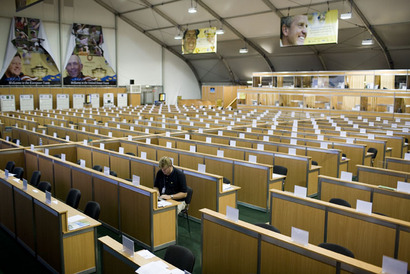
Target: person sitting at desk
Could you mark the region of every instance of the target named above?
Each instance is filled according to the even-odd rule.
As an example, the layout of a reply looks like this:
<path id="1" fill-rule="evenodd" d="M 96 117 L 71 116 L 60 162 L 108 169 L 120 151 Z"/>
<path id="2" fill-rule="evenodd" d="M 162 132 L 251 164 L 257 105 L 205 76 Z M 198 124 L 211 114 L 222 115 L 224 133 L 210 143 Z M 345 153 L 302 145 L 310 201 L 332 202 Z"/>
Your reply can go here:
<path id="1" fill-rule="evenodd" d="M 171 159 L 165 156 L 159 160 L 159 166 L 160 170 L 156 174 L 154 185 L 154 189 L 158 192 L 160 199 L 168 200 L 171 199 L 182 202 L 178 206 L 178 215 L 185 207 L 185 202 L 184 200 L 187 195 L 187 189 L 186 180 L 185 176 L 181 170 L 174 168 Z"/>

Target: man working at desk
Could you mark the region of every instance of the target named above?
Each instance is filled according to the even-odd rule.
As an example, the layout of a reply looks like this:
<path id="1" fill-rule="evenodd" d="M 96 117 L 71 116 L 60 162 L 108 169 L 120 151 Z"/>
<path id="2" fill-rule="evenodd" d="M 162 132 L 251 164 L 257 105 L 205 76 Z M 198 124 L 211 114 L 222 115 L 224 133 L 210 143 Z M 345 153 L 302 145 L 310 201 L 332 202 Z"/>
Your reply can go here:
<path id="1" fill-rule="evenodd" d="M 159 161 L 159 167 L 160 169 L 157 173 L 154 184 L 154 189 L 159 193 L 159 197 L 165 200 L 172 199 L 181 202 L 178 206 L 178 215 L 185 207 L 185 202 L 184 200 L 187 195 L 187 191 L 186 180 L 185 176 L 182 171 L 173 167 L 172 162 L 170 158 L 163 156 Z"/>

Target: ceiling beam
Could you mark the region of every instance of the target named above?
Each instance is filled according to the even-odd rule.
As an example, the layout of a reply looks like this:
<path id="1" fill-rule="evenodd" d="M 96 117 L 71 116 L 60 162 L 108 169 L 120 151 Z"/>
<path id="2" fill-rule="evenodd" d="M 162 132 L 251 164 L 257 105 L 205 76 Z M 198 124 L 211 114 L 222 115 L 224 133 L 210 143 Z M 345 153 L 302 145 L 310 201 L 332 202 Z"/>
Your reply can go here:
<path id="1" fill-rule="evenodd" d="M 364 15 L 356 4 L 354 0 L 349 0 L 349 1 L 357 14 L 358 14 L 360 18 L 363 22 L 364 23 L 366 28 L 369 32 L 374 38 L 379 46 L 382 50 L 385 57 L 388 65 L 390 69 L 394 69 L 394 63 L 391 56 L 389 51 L 384 42 L 378 34 L 373 27 L 368 21 Z"/>
<path id="2" fill-rule="evenodd" d="M 275 71 L 274 67 L 272 63 L 268 57 L 266 52 L 261 48 L 250 40 L 246 38 L 246 37 L 230 24 L 223 18 L 207 5 L 201 0 L 196 0 L 197 4 L 198 4 L 218 20 L 224 25 L 228 28 L 243 41 L 246 43 L 260 54 L 264 59 L 268 65 L 271 71 Z"/>
<path id="3" fill-rule="evenodd" d="M 164 48 L 168 50 L 175 55 L 184 61 L 190 68 L 194 74 L 197 80 L 200 90 L 202 85 L 200 78 L 197 71 L 190 61 L 187 59 L 180 53 L 171 47 L 167 45 L 157 38 L 151 34 L 147 32 L 140 26 L 135 23 L 125 16 L 118 13 L 116 10 L 109 6 L 101 0 L 93 0 L 120 18 L 125 22 L 139 31 L 144 34 L 155 42 L 162 46 Z"/>

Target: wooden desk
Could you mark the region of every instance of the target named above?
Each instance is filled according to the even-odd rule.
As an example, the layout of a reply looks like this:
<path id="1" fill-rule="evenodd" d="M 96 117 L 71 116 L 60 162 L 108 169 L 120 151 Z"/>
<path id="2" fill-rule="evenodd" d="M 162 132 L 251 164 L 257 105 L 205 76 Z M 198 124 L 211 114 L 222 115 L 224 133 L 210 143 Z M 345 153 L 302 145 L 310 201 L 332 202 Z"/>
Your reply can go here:
<path id="1" fill-rule="evenodd" d="M 63 273 L 87 273 L 96 271 L 96 228 L 100 223 L 78 211 L 55 199 L 48 205 L 45 201 L 45 194 L 29 185 L 25 192 L 21 181 L 15 181 L 13 177 L 4 178 L 4 172 L 0 170 L 0 192 L 2 196 L 0 201 L 2 210 L 0 220 L 1 224 L 11 235 L 15 236 L 18 241 L 45 266 L 52 271 Z M 69 229 L 68 218 L 77 215 L 84 217 L 88 225 L 84 227 L 72 230 Z"/>
<path id="2" fill-rule="evenodd" d="M 391 169 L 378 168 L 366 166 L 357 165 L 358 175 L 358 181 L 368 184 L 377 186 L 381 185 L 389 187 L 396 188 L 397 186 L 397 181 L 401 181 L 408 182 L 410 181 L 410 173 L 408 172 L 399 171 Z"/>
<path id="3" fill-rule="evenodd" d="M 227 219 L 225 215 L 218 213 L 208 209 L 202 209 L 202 273 L 206 274 L 211 273 L 342 273 L 348 272 L 355 273 L 381 273 L 381 268 L 370 264 L 329 251 L 311 244 L 305 246 L 295 243 L 287 236 L 267 230 L 239 220 L 236 222 Z"/>
<path id="4" fill-rule="evenodd" d="M 125 273 L 134 274 L 139 267 L 151 262 L 161 261 L 168 265 L 169 270 L 176 269 L 176 267 L 164 261 L 155 255 L 153 258 L 147 259 L 138 254 L 140 253 L 135 251 L 133 257 L 131 257 L 123 251 L 123 247 L 122 244 L 108 236 L 98 238 L 100 248 L 101 268 L 101 273 L 108 273 L 106 274 L 116 273 L 127 274 Z"/>
<path id="5" fill-rule="evenodd" d="M 405 172 L 410 172 L 410 160 L 406 160 L 401 158 L 390 157 L 386 157 L 386 168 Z"/>
<path id="6" fill-rule="evenodd" d="M 380 266 L 382 262 L 382 256 L 384 255 L 404 261 L 410 262 L 410 222 L 374 214 L 367 215 L 350 208 L 310 198 L 303 198 L 295 196 L 291 193 L 271 190 L 271 219 L 270 223 L 276 227 L 284 234 L 290 236 L 291 231 L 291 227 L 296 227 L 304 230 L 309 231 L 309 242 L 315 244 L 326 242 L 342 245 L 352 251 L 357 259 Z"/>

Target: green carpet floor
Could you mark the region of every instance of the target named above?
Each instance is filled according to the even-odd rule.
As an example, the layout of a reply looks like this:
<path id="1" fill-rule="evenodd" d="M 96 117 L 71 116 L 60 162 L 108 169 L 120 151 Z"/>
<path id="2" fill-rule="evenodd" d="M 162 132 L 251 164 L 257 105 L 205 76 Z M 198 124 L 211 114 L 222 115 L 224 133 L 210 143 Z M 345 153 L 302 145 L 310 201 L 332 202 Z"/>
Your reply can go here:
<path id="1" fill-rule="evenodd" d="M 41 264 L 14 239 L 7 232 L 0 228 L 0 274 L 18 273 L 45 274 L 50 272 Z M 189 233 L 186 219 L 179 217 L 178 224 L 178 244 L 187 247 L 194 253 L 196 260 L 193 273 L 197 274 L 201 273 L 201 224 L 190 220 L 190 225 L 191 233 Z M 238 206 L 239 210 L 239 219 L 251 223 L 260 223 L 269 221 L 269 214 L 241 206 Z M 120 242 L 120 236 L 105 227 L 98 227 L 98 237 L 108 235 Z M 165 253 L 165 249 L 154 252 L 159 257 L 164 258 Z M 142 248 L 136 245 L 136 251 Z"/>

